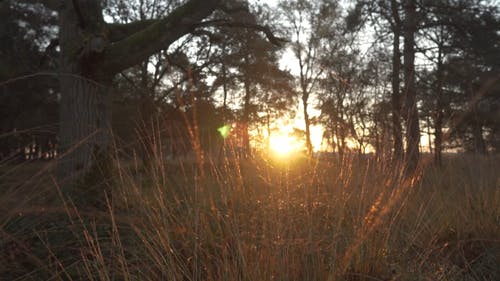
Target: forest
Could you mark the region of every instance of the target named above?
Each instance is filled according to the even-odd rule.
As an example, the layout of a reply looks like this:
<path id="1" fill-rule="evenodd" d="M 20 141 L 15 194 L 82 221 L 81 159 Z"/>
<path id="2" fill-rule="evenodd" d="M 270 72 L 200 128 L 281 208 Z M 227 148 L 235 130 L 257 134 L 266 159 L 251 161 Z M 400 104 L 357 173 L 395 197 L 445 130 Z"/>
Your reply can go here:
<path id="1" fill-rule="evenodd" d="M 496 0 L 145 0 L 0 0 L 0 280 L 330 280 L 500 280 L 500 42 L 500 3 Z"/>

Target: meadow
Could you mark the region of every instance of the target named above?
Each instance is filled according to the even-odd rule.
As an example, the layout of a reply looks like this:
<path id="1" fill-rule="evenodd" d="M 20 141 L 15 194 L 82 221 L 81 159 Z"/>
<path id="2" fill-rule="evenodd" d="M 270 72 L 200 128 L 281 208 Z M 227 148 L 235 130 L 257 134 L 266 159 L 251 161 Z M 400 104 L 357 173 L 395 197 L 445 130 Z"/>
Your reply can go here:
<path id="1" fill-rule="evenodd" d="M 152 164 L 145 168 L 135 161 L 115 165 L 112 192 L 104 209 L 82 209 L 63 197 L 59 186 L 52 174 L 54 168 L 52 161 L 0 166 L 0 280 L 287 280 L 500 280 L 500 162 L 498 156 L 446 155 L 442 166 L 438 167 L 423 159 L 421 168 L 411 177 L 405 178 L 389 163 L 353 154 L 341 159 L 307 159 L 299 156 L 292 159 L 269 159 L 259 155 L 249 160 L 229 157 L 215 161 L 206 160 L 204 165 L 153 157 Z"/>

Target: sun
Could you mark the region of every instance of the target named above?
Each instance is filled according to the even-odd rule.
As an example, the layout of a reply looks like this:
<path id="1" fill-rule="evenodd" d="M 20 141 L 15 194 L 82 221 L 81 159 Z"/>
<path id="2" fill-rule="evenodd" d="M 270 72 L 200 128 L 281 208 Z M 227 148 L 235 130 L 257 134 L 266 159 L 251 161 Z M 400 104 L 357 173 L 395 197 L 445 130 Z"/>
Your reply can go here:
<path id="1" fill-rule="evenodd" d="M 298 140 L 294 137 L 287 134 L 280 134 L 278 135 L 271 135 L 269 142 L 270 148 L 273 152 L 280 156 L 288 156 L 298 151 L 299 149 L 299 144 Z"/>

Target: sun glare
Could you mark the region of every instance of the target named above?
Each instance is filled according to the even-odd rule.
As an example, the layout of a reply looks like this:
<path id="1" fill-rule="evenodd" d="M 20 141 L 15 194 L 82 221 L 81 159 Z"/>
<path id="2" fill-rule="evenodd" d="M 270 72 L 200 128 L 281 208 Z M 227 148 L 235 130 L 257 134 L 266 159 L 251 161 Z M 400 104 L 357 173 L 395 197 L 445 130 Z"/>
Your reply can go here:
<path id="1" fill-rule="evenodd" d="M 274 156 L 283 159 L 293 158 L 293 156 L 298 156 L 306 151 L 305 140 L 305 136 L 302 136 L 301 133 L 303 122 L 300 118 L 288 119 L 283 118 L 275 120 L 272 125 L 273 130 L 269 139 L 262 139 L 263 144 L 268 140 L 269 148 L 269 152 Z M 314 151 L 320 151 L 322 148 L 323 127 L 316 125 L 310 127 L 311 139 Z"/>
<path id="2" fill-rule="evenodd" d="M 279 134 L 281 135 L 272 135 L 270 139 L 270 149 L 274 152 L 280 156 L 287 156 L 299 150 L 299 143 L 296 138 L 293 137 L 289 135 L 283 134 Z"/>

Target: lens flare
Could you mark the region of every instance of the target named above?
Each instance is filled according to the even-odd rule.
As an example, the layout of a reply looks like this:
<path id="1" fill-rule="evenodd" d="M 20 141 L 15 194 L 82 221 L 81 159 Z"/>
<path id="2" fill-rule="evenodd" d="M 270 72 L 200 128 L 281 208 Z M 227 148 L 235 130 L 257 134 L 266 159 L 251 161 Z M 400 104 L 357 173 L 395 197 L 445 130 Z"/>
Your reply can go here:
<path id="1" fill-rule="evenodd" d="M 218 131 L 224 139 L 228 137 L 231 131 L 232 127 L 230 124 L 226 124 L 228 125 L 225 125 L 217 129 Z"/>

